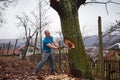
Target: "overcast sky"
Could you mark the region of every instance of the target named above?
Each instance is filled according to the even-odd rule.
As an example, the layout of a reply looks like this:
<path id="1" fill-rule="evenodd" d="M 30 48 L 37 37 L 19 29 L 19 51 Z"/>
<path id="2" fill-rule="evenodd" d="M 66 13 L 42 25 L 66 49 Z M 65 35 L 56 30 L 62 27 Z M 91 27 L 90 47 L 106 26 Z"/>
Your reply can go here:
<path id="1" fill-rule="evenodd" d="M 105 6 L 101 4 L 86 4 L 88 5 L 83 5 L 80 7 L 78 13 L 79 11 L 79 15 L 80 27 L 82 32 L 86 34 L 83 35 L 97 35 L 97 24 L 98 16 L 101 16 L 102 18 L 102 23 L 103 31 L 109 27 L 107 26 L 114 24 L 116 20 L 119 20 L 120 16 L 120 10 L 119 12 L 120 6 L 120 5 L 110 4 L 108 4 L 108 7 L 109 15 L 107 14 Z M 23 38 L 23 34 L 24 32 L 22 28 L 18 28 L 17 26 L 17 22 L 16 15 L 23 13 L 25 13 L 29 15 L 31 12 L 32 11 L 36 10 L 38 6 L 38 2 L 37 1 L 39 0 L 19 0 L 19 1 L 16 6 L 10 6 L 5 13 L 4 19 L 5 17 L 6 21 L 6 24 L 1 27 L 0 30 L 0 39 L 10 39 Z M 49 28 L 53 35 L 56 31 L 61 31 L 60 22 L 59 16 L 58 15 L 56 11 L 51 8 L 50 8 L 48 12 L 49 14 L 49 16 L 52 22 L 49 26 Z M 113 0 L 115 1 L 120 3 L 120 0 Z M 107 1 L 105 0 L 99 0 L 102 1 Z"/>

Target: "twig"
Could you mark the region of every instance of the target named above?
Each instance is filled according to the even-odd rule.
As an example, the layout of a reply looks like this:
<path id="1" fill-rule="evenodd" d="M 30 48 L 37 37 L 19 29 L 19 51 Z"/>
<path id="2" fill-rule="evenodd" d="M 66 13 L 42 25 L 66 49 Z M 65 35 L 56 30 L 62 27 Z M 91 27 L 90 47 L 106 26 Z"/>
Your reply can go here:
<path id="1" fill-rule="evenodd" d="M 107 9 L 107 4 L 105 4 L 106 11 L 109 16 L 108 7 Z"/>
<path id="2" fill-rule="evenodd" d="M 96 1 L 92 2 L 87 2 L 84 4 L 93 4 L 91 3 L 96 4 L 106 4 L 111 3 L 115 4 L 120 5 L 120 3 L 119 2 L 115 2 L 108 0 L 110 1 L 104 2 L 100 2 Z"/>

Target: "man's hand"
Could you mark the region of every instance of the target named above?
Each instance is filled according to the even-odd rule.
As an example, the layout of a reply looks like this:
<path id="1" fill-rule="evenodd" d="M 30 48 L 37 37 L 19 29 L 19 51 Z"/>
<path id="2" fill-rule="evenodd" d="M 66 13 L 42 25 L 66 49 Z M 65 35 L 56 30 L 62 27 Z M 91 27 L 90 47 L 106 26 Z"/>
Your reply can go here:
<path id="1" fill-rule="evenodd" d="M 60 50 L 64 48 L 68 48 L 65 46 L 60 46 L 59 45 L 58 50 Z"/>

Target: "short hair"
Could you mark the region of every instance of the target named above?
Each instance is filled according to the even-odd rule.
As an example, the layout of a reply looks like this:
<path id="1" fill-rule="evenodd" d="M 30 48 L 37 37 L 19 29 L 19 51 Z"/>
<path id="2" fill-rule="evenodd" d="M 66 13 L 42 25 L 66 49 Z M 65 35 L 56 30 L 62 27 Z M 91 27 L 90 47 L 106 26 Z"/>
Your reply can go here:
<path id="1" fill-rule="evenodd" d="M 51 32 L 49 30 L 45 30 L 44 33 Z"/>

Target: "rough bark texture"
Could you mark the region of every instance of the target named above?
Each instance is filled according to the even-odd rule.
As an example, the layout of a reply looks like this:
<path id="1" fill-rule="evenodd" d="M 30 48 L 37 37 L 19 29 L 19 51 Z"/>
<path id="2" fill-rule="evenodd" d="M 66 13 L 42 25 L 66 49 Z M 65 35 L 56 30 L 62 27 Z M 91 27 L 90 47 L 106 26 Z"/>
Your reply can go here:
<path id="1" fill-rule="evenodd" d="M 90 70 L 89 63 L 87 59 L 87 56 L 86 55 L 84 46 L 81 33 L 80 30 L 79 22 L 78 17 L 78 10 L 80 5 L 84 3 L 85 3 L 86 0 L 50 0 L 50 6 L 55 9 L 58 13 L 60 17 L 61 21 L 61 25 L 64 38 L 64 39 L 68 39 L 74 43 L 75 44 L 75 48 L 71 49 L 69 49 L 69 55 L 68 53 L 70 67 L 70 71 L 72 75 L 80 77 L 80 76 L 83 77 L 90 78 L 88 79 L 92 80 L 92 78 Z"/>

